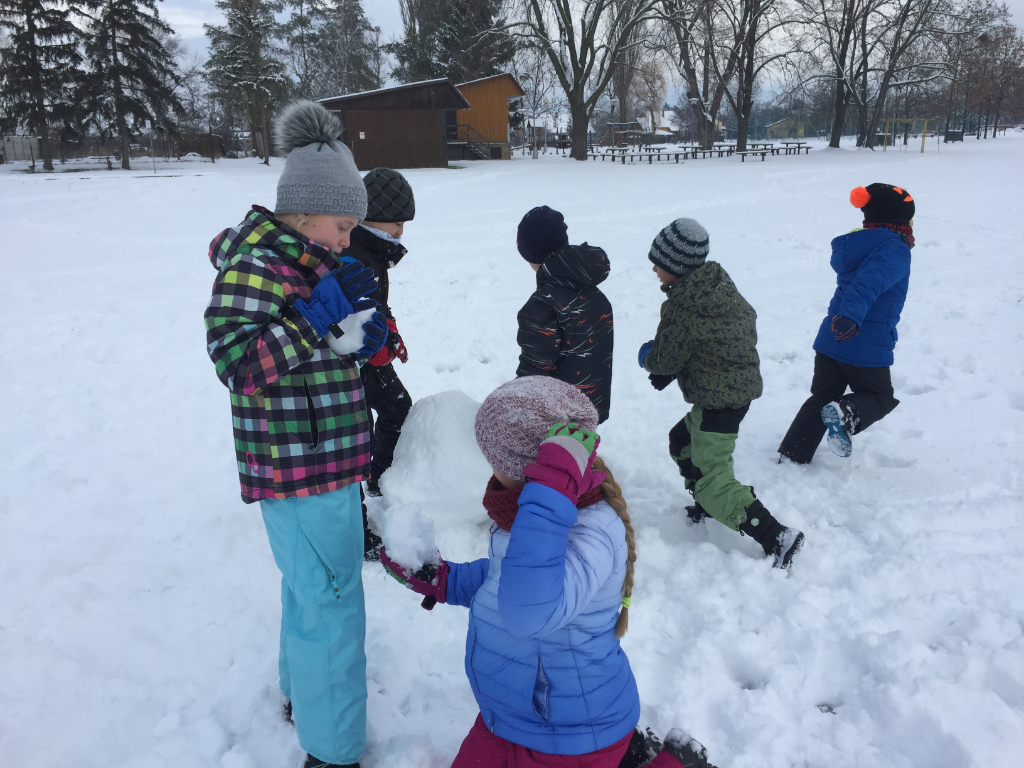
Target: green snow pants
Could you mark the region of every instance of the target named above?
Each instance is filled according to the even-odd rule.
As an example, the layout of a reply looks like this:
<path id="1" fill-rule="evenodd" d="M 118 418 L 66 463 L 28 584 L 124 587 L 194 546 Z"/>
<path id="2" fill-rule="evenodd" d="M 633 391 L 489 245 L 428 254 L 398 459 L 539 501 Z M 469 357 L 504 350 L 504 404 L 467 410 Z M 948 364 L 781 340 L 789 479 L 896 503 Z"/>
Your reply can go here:
<path id="1" fill-rule="evenodd" d="M 695 500 L 709 515 L 735 531 L 746 518 L 746 508 L 756 500 L 751 487 L 742 484 L 735 478 L 733 466 L 733 453 L 738 435 L 739 425 L 749 409 L 749 404 L 739 409 L 707 409 L 694 405 L 691 410 L 669 433 L 669 451 Z"/>

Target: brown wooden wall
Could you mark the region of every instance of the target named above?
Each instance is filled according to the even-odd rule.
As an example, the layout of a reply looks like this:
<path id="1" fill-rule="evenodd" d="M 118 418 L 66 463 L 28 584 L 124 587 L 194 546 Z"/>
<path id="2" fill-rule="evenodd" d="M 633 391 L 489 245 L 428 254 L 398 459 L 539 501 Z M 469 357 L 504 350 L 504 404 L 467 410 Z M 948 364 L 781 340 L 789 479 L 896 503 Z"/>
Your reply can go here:
<path id="1" fill-rule="evenodd" d="M 364 170 L 380 167 L 396 168 L 447 167 L 446 150 L 443 128 L 443 110 L 413 109 L 409 110 L 347 110 L 343 113 L 348 141 L 358 168 Z M 366 136 L 360 140 L 360 131 Z"/>
<path id="2" fill-rule="evenodd" d="M 456 111 L 457 124 L 469 124 L 491 142 L 508 142 L 508 100 L 512 94 L 509 83 L 506 78 L 495 78 L 458 86 L 459 90 L 471 105 L 472 109 Z"/>

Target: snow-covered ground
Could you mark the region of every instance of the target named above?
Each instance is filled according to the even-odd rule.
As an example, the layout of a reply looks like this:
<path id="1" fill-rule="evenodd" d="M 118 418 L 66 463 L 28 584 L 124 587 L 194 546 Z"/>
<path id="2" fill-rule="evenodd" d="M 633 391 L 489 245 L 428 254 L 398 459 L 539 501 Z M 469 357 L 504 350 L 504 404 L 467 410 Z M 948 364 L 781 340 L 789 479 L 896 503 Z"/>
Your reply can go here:
<path id="1" fill-rule="evenodd" d="M 603 428 L 602 452 L 623 485 L 638 532 L 638 568 L 626 649 L 640 686 L 644 723 L 661 733 L 680 725 L 704 743 L 720 768 L 1012 768 L 1024 761 L 1024 514 L 1021 476 L 1024 427 L 1024 134 L 915 152 L 825 151 L 746 164 L 732 157 L 648 166 L 578 163 L 556 156 L 408 172 L 419 210 L 404 239 L 411 253 L 393 273 L 392 303 L 411 356 L 399 371 L 418 406 L 385 487 L 395 503 L 416 503 L 435 523 L 439 548 L 451 560 L 485 555 L 487 522 L 479 502 L 487 472 L 471 439 L 472 403 L 515 374 L 516 312 L 531 291 L 534 274 L 515 252 L 515 226 L 527 208 L 546 203 L 565 212 L 571 238 L 605 247 L 614 267 L 605 289 L 615 308 L 617 353 L 611 419 Z M 239 500 L 227 397 L 206 355 L 202 316 L 214 275 L 206 256 L 208 241 L 255 202 L 271 206 L 282 162 L 229 161 L 109 172 L 28 175 L 0 165 L 4 245 L 0 356 L 0 764 L 6 768 L 294 768 L 303 757 L 291 729 L 282 720 L 276 679 L 280 584 L 257 509 Z M 807 544 L 788 578 L 757 556 L 757 546 L 716 524 L 686 526 L 682 482 L 667 454 L 667 432 L 687 408 L 677 390 L 654 391 L 635 364 L 635 349 L 654 334 L 662 295 L 645 255 L 657 230 L 678 216 L 697 217 L 711 232 L 711 251 L 757 310 L 765 391 L 742 424 L 736 471 L 782 521 L 806 531 Z M 778 466 L 775 449 L 811 382 L 813 337 L 833 289 L 828 240 L 859 225 L 847 192 L 875 180 L 906 186 L 918 204 L 913 272 L 893 372 L 900 408 L 856 440 L 853 459 L 841 460 L 822 449 L 811 467 Z M 375 564 L 365 565 L 370 736 L 365 768 L 448 766 L 477 712 L 462 667 L 466 614 L 443 605 L 429 613 Z"/>

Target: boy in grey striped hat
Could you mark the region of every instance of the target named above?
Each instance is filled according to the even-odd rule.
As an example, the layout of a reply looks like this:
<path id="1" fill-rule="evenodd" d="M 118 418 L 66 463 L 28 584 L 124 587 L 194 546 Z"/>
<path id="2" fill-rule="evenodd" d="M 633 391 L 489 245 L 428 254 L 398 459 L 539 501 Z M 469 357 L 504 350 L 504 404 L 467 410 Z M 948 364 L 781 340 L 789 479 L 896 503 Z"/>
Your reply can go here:
<path id="1" fill-rule="evenodd" d="M 667 296 L 655 338 L 641 346 L 638 361 L 659 391 L 676 380 L 686 401 L 692 405 L 691 411 L 669 432 L 669 451 L 696 503 L 686 511 L 695 523 L 708 516 L 756 540 L 778 568 L 787 568 L 803 541 L 803 533 L 780 524 L 748 487 L 735 478 L 732 458 L 740 424 L 753 400 L 762 394 L 756 331 L 756 314 L 719 263 L 707 260 L 710 240 L 706 229 L 693 219 L 680 218 L 663 229 L 654 240 L 648 256 Z"/>

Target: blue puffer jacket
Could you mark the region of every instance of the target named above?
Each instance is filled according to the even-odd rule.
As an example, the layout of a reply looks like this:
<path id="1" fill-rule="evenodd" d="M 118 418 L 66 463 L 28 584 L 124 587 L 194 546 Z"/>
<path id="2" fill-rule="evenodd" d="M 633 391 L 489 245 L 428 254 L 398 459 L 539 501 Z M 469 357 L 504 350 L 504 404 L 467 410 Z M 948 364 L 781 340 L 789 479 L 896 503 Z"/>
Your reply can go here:
<path id="1" fill-rule="evenodd" d="M 837 273 L 837 288 L 813 345 L 815 350 L 838 361 L 861 367 L 887 367 L 894 363 L 893 351 L 898 337 L 896 330 L 908 291 L 911 260 L 910 250 L 899 235 L 891 230 L 878 228 L 858 230 L 832 240 L 831 266 Z M 861 326 L 856 336 L 838 343 L 830 329 L 832 316 L 845 316 Z"/>
<path id="2" fill-rule="evenodd" d="M 528 483 L 521 492 L 518 512 L 510 533 L 492 525 L 488 559 L 449 566 L 447 602 L 471 608 L 465 667 L 485 724 L 496 736 L 546 754 L 579 755 L 602 749 L 627 736 L 638 722 L 640 708 L 635 679 L 615 633 L 628 552 L 623 524 L 609 504 L 603 501 L 578 511 L 566 497 L 538 483 Z"/>

